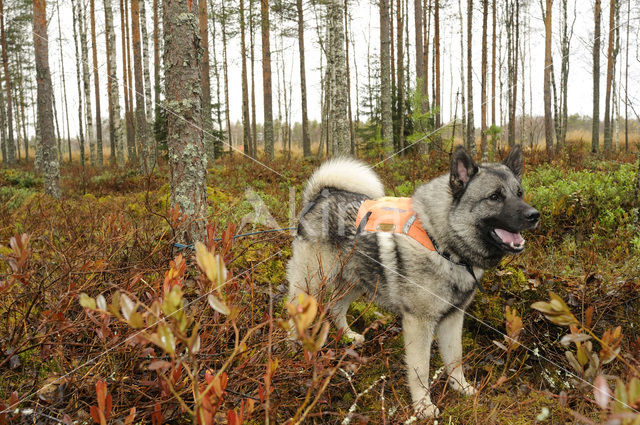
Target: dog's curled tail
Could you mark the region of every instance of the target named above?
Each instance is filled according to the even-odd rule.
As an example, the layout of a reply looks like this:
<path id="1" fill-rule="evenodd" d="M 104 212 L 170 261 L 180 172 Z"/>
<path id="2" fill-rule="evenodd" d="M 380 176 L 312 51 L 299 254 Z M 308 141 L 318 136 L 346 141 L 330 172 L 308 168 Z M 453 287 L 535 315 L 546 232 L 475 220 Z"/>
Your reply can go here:
<path id="1" fill-rule="evenodd" d="M 351 192 L 364 194 L 373 200 L 384 196 L 384 188 L 382 183 L 376 173 L 371 170 L 366 164 L 357 160 L 349 158 L 337 158 L 328 161 L 321 165 L 312 175 L 309 179 L 303 193 L 303 203 L 305 204 L 309 202 L 325 188 L 331 187 Z"/>

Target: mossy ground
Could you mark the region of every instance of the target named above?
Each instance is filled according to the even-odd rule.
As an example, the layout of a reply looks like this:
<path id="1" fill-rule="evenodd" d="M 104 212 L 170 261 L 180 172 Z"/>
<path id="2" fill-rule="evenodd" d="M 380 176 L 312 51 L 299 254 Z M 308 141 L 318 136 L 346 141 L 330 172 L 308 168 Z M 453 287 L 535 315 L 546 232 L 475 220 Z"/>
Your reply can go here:
<path id="1" fill-rule="evenodd" d="M 621 324 L 625 337 L 620 351 L 633 362 L 631 345 L 640 326 L 639 277 L 638 210 L 629 194 L 636 167 L 620 161 L 583 162 L 569 166 L 562 156 L 549 166 L 535 157 L 528 158 L 525 181 L 530 202 L 544 214 L 541 227 L 527 236 L 528 249 L 524 254 L 506 259 L 483 279 L 484 293 L 478 293 L 466 319 L 463 340 L 466 376 L 481 390 L 477 396 L 465 398 L 449 389 L 436 346 L 432 352 L 432 398 L 442 412 L 438 424 L 491 424 L 582 423 L 572 411 L 598 421 L 599 409 L 592 403 L 593 393 L 570 383 L 564 349 L 558 341 L 568 330 L 549 323 L 529 306 L 535 301 L 546 300 L 548 289 L 561 294 L 581 321 L 588 306 L 593 306 L 596 332 Z M 89 320 L 76 301 L 80 290 L 95 295 L 119 287 L 143 298 L 155 291 L 173 255 L 171 226 L 167 218 L 169 188 L 165 166 L 145 178 L 128 171 L 88 169 L 84 178 L 78 168 L 62 168 L 63 201 L 56 202 L 41 194 L 42 182 L 27 167 L 0 171 L 0 281 L 10 274 L 8 240 L 18 233 L 30 233 L 33 253 L 30 262 L 29 286 L 6 288 L 0 306 L 0 323 L 4 350 L 13 347 L 29 348 L 20 354 L 21 365 L 11 370 L 6 363 L 0 375 L 0 398 L 6 400 L 13 390 L 22 396 L 31 393 L 53 377 L 65 375 L 65 394 L 47 394 L 47 414 L 56 416 L 69 412 L 72 418 L 81 418 L 95 401 L 93 386 L 98 376 L 106 377 L 114 393 L 114 407 L 120 418 L 135 404 L 141 418 L 149 418 L 157 399 L 171 406 L 171 397 L 161 398 L 158 388 L 150 386 L 146 394 L 136 392 L 132 381 L 150 379 L 136 355 L 136 348 L 125 345 L 106 355 L 96 367 L 79 367 L 91 354 L 104 353 L 119 336 L 99 336 L 100 319 Z M 353 404 L 357 403 L 351 423 L 401 423 L 413 415 L 404 376 L 403 343 L 399 320 L 363 298 L 352 305 L 348 316 L 357 332 L 366 331 L 366 342 L 358 348 L 332 331 L 318 361 L 324 369 L 336 364 L 336 356 L 347 348 L 353 351 L 334 375 L 306 422 L 319 424 L 342 423 Z M 292 214 L 288 199 L 295 199 L 295 212 L 300 210 L 301 187 L 317 163 L 285 158 L 270 164 L 282 177 L 252 162 L 237 158 L 220 161 L 208 171 L 209 218 L 218 235 L 231 223 L 238 224 L 255 211 L 245 195 L 250 187 L 262 200 L 279 227 L 289 227 Z M 238 319 L 241 333 L 268 314 L 269 285 L 274 293 L 274 317 L 286 317 L 285 263 L 291 254 L 291 236 L 286 231 L 238 239 L 231 252 L 229 268 L 236 273 L 252 269 L 237 289 L 245 314 Z M 273 353 L 281 363 L 274 377 L 273 409 L 278 424 L 293 416 L 313 378 L 313 368 L 300 349 L 288 343 L 284 331 L 276 328 Z M 432 153 L 430 158 L 397 158 L 377 168 L 391 195 L 409 195 L 418 181 L 425 181 L 447 170 L 447 155 Z M 231 395 L 224 408 L 236 408 L 244 393 L 255 397 L 261 376 L 240 361 L 229 371 Z M 508 356 L 494 342 L 504 343 L 506 305 L 516 309 L 523 320 L 522 346 Z M 211 367 L 219 366 L 232 341 L 233 332 L 216 322 L 205 329 L 229 336 L 210 338 L 223 344 L 210 347 Z M 253 353 L 261 359 L 265 333 L 251 340 Z M 615 361 L 605 371 L 623 376 L 629 372 Z M 265 227 L 247 223 L 236 234 Z M 165 414 L 179 421 L 179 409 L 167 409 Z M 25 307 L 32 299 L 38 300 L 31 311 Z M 196 296 L 196 287 L 188 287 L 190 296 Z M 249 423 L 264 423 L 254 416 Z M 373 384 L 365 396 L 358 395 Z"/>

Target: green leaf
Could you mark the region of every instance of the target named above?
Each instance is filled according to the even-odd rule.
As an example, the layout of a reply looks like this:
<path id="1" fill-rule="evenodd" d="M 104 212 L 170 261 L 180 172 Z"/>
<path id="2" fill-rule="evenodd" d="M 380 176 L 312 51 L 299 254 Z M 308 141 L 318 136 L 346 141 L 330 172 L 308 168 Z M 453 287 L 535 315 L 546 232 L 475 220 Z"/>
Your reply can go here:
<path id="1" fill-rule="evenodd" d="M 96 301 L 85 293 L 81 293 L 79 297 L 79 302 L 82 307 L 92 310 L 96 310 Z"/>

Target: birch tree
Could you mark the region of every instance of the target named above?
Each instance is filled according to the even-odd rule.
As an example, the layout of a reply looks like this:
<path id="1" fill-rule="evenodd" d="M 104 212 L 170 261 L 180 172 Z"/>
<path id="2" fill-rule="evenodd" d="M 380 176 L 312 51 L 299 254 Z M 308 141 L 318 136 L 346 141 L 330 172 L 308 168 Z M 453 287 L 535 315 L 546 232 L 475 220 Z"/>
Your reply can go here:
<path id="1" fill-rule="evenodd" d="M 600 98 L 599 94 L 600 82 L 600 55 L 601 7 L 601 0 L 595 0 L 594 9 L 594 32 L 593 55 L 593 103 L 592 126 L 592 134 L 591 153 L 597 153 L 599 149 L 599 106 Z"/>
<path id="2" fill-rule="evenodd" d="M 97 165 L 102 166 L 103 164 L 103 151 L 102 126 L 100 100 L 99 69 L 98 65 L 96 35 L 95 12 L 95 0 L 90 0 L 90 15 L 91 35 L 92 53 L 93 65 L 94 87 L 96 114 L 96 161 Z"/>
<path id="3" fill-rule="evenodd" d="M 610 0 L 609 11 L 609 29 L 607 55 L 607 68 L 605 92 L 604 134 L 604 151 L 608 153 L 612 151 L 612 114 L 611 109 L 612 85 L 612 81 L 614 77 L 614 71 L 615 53 L 614 49 L 615 29 L 615 14 L 617 7 L 616 0 Z"/>
<path id="4" fill-rule="evenodd" d="M 141 172 L 147 174 L 149 170 L 148 155 L 147 125 L 145 109 L 144 89 L 142 71 L 142 58 L 140 34 L 140 27 L 139 0 L 131 0 L 131 23 L 134 70 L 136 107 L 135 111 L 136 121 L 136 134 L 139 160 Z"/>
<path id="5" fill-rule="evenodd" d="M 208 162 L 212 163 L 215 159 L 215 154 L 213 134 L 213 125 L 211 111 L 211 91 L 210 82 L 209 47 L 208 19 L 207 12 L 207 2 L 204 0 L 199 2 L 198 7 L 199 30 L 200 40 L 200 47 L 202 50 L 201 77 L 202 91 L 202 110 L 203 132 L 204 144 Z"/>
<path id="6" fill-rule="evenodd" d="M 106 51 L 107 67 L 107 80 L 109 123 L 110 147 L 110 161 L 111 165 L 119 164 L 121 167 L 124 163 L 124 151 L 119 97 L 119 81 L 117 77 L 115 32 L 113 26 L 113 16 L 111 0 L 104 0 L 105 24 Z"/>
<path id="7" fill-rule="evenodd" d="M 545 43 L 544 81 L 544 85 L 543 89 L 544 97 L 544 117 L 545 139 L 546 151 L 549 156 L 553 150 L 553 128 L 551 106 L 551 69 L 552 61 L 551 53 L 552 31 L 552 0 L 546 0 L 546 6 L 544 9 Z"/>
<path id="8" fill-rule="evenodd" d="M 78 18 L 80 41 L 80 46 L 82 57 L 82 71 L 84 104 L 85 106 L 86 134 L 89 146 L 89 159 L 91 164 L 95 166 L 96 160 L 96 149 L 93 128 L 93 121 L 91 103 L 90 74 L 88 54 L 87 32 L 86 27 L 85 5 L 80 0 L 81 4 L 78 8 Z"/>

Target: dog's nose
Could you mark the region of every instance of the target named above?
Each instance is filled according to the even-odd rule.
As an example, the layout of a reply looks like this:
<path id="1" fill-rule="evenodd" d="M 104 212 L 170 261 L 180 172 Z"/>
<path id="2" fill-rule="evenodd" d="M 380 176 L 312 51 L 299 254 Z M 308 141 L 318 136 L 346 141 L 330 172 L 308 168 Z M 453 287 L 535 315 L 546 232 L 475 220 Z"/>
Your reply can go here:
<path id="1" fill-rule="evenodd" d="M 540 217 L 540 213 L 535 209 L 532 208 L 532 209 L 526 212 L 525 211 L 525 216 L 526 220 L 530 222 L 534 222 L 538 221 Z"/>

